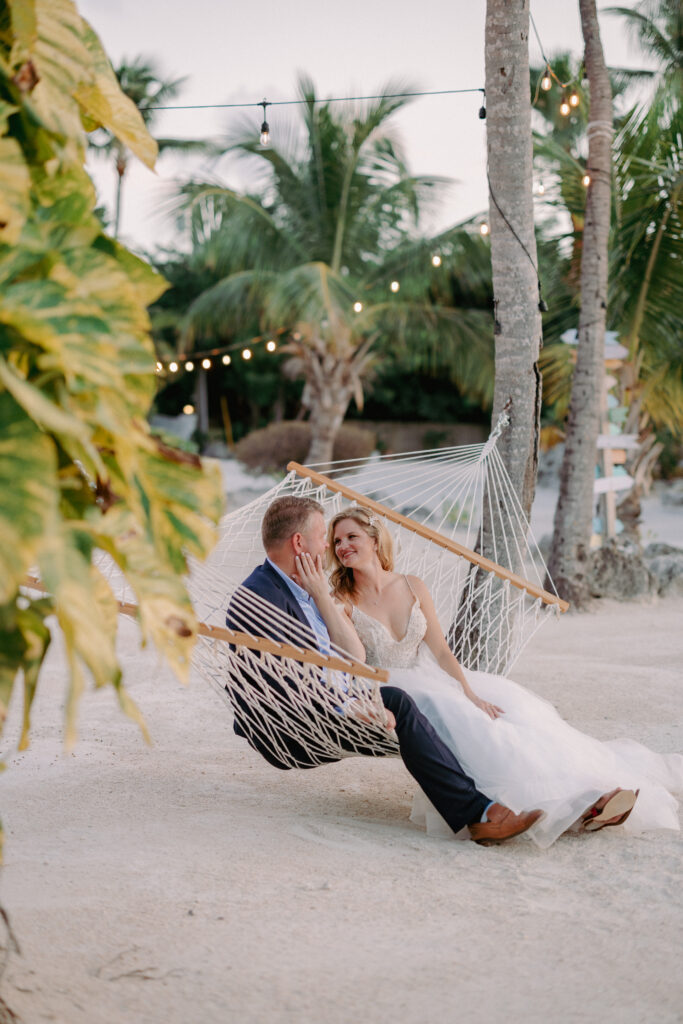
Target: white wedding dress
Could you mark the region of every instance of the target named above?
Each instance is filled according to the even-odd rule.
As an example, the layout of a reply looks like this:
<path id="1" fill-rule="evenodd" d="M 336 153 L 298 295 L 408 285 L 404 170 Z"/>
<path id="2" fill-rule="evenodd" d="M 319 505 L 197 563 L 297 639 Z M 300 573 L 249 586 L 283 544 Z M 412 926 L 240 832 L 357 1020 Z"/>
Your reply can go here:
<path id="1" fill-rule="evenodd" d="M 565 831 L 603 794 L 617 788 L 640 790 L 638 800 L 624 827 L 629 833 L 650 829 L 679 829 L 677 802 L 672 793 L 683 793 L 683 755 L 658 755 L 633 740 L 599 741 L 566 724 L 551 704 L 503 676 L 466 670 L 469 683 L 477 696 L 500 706 L 506 714 L 494 720 L 466 698 L 458 682 L 439 667 L 423 639 L 428 625 L 416 597 L 404 637 L 397 642 L 384 625 L 353 605 L 352 619 L 370 664 L 390 669 L 390 684 L 408 692 L 483 794 L 517 812 L 541 807 L 545 814 L 527 833 L 540 847 L 548 847 Z M 420 789 L 414 799 L 411 820 L 426 827 L 429 834 L 454 835 Z"/>

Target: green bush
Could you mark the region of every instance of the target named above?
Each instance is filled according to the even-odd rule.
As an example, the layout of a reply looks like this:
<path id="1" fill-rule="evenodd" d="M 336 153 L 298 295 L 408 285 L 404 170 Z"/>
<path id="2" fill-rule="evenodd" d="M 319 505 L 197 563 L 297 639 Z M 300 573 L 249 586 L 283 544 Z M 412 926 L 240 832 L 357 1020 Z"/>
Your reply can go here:
<path id="1" fill-rule="evenodd" d="M 262 471 L 284 471 L 291 460 L 304 464 L 311 440 L 311 428 L 309 422 L 297 421 L 283 421 L 252 432 L 238 442 L 235 448 L 235 456 L 250 468 Z M 344 424 L 340 429 L 334 442 L 333 459 L 337 461 L 368 458 L 376 446 L 376 438 L 372 433 L 362 428 Z"/>

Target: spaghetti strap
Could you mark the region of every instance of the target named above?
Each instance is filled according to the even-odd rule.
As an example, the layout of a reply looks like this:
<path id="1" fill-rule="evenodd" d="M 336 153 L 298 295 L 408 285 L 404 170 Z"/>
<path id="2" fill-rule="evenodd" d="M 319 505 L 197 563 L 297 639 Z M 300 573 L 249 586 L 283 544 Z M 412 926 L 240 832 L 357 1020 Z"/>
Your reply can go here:
<path id="1" fill-rule="evenodd" d="M 411 593 L 416 600 L 418 599 L 416 594 L 409 580 L 407 575 L 403 574 L 403 577 Z"/>

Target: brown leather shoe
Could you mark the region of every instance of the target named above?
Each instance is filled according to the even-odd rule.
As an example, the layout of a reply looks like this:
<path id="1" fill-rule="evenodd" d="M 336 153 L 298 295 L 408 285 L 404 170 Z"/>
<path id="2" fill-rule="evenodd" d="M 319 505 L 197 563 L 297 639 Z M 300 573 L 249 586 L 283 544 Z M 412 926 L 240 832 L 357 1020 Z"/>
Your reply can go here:
<path id="1" fill-rule="evenodd" d="M 474 823 L 469 826 L 471 838 L 480 845 L 493 845 L 504 841 L 525 832 L 542 816 L 543 812 L 537 809 L 516 814 L 506 807 L 498 803 L 493 803 L 487 810 L 487 821 Z"/>

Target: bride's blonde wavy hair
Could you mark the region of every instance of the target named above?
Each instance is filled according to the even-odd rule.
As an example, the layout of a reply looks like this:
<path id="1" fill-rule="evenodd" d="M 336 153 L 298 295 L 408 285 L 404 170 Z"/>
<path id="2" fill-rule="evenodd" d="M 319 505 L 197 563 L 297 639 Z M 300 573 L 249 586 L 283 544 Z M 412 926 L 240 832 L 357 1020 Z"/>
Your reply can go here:
<path id="1" fill-rule="evenodd" d="M 336 514 L 328 525 L 328 545 L 325 562 L 326 569 L 331 569 L 330 581 L 334 594 L 340 596 L 353 594 L 355 587 L 352 569 L 344 567 L 337 557 L 334 548 L 334 532 L 337 524 L 346 519 L 351 519 L 372 539 L 376 542 L 377 555 L 381 566 L 384 570 L 393 571 L 394 566 L 393 545 L 391 536 L 383 520 L 369 509 L 362 506 L 353 506 Z"/>

